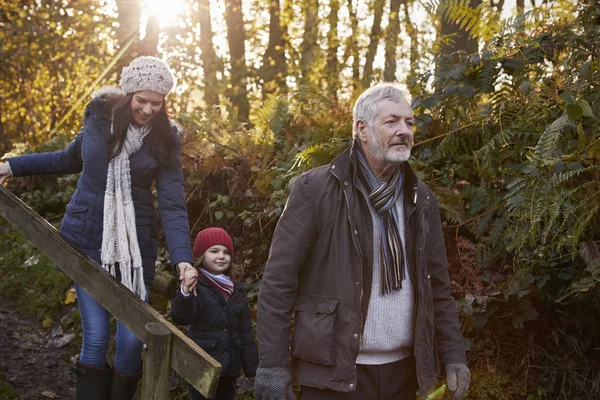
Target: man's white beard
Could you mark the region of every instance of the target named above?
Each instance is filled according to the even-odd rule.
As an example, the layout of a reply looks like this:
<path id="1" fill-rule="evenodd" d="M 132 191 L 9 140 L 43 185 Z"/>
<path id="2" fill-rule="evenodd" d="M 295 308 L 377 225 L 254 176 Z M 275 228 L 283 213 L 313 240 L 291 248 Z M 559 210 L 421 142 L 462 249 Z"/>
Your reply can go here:
<path id="1" fill-rule="evenodd" d="M 402 148 L 399 152 L 397 151 L 393 152 L 389 151 L 384 155 L 385 161 L 386 161 L 399 164 L 404 162 L 408 160 L 410 158 L 411 154 L 411 149 L 407 148 Z"/>

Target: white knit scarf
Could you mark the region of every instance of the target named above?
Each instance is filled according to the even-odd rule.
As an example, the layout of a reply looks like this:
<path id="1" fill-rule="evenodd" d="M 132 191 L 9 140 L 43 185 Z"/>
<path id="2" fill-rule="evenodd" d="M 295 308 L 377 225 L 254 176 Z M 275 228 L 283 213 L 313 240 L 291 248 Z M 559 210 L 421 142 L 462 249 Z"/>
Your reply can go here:
<path id="1" fill-rule="evenodd" d="M 119 263 L 121 282 L 144 301 L 146 296 L 141 255 L 137 238 L 135 214 L 131 191 L 131 181 L 129 157 L 141 149 L 144 139 L 151 129 L 150 123 L 140 127 L 129 124 L 123 147 L 119 155 L 110 160 L 108 168 L 104 205 L 103 232 L 101 254 L 101 260 L 103 268 L 110 272 L 112 276 L 116 276 L 115 264 Z"/>

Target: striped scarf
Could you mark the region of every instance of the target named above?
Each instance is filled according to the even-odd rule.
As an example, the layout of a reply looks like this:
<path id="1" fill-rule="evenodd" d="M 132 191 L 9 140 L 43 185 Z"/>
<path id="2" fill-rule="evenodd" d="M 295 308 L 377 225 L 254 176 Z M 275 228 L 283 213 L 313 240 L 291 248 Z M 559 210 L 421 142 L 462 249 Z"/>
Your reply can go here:
<path id="1" fill-rule="evenodd" d="M 382 284 L 382 295 L 402 289 L 402 282 L 405 278 L 403 247 L 398 224 L 398 213 L 395 205 L 398 197 L 402 191 L 404 176 L 404 168 L 399 166 L 391 179 L 387 182 L 382 182 L 373 172 L 368 164 L 360 146 L 356 146 L 358 163 L 358 176 L 364 187 L 371 191 L 368 197 L 370 202 L 381 221 L 380 260 Z"/>
<path id="2" fill-rule="evenodd" d="M 233 292 L 233 283 L 231 279 L 227 276 L 223 274 L 215 275 L 209 272 L 203 268 L 200 268 L 200 272 L 206 277 L 211 285 L 212 286 L 225 296 L 226 300 L 230 298 Z"/>

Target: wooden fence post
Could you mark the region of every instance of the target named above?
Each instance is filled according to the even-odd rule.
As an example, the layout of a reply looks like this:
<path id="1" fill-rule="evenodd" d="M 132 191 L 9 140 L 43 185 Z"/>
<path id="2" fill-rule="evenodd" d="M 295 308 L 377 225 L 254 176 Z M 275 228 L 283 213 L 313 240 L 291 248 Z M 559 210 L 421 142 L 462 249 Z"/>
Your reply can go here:
<path id="1" fill-rule="evenodd" d="M 145 339 L 147 348 L 143 358 L 142 390 L 141 394 L 141 398 L 145 400 L 167 400 L 169 396 L 170 368 L 171 331 L 162 324 L 157 322 L 150 322 L 145 325 L 146 335 Z"/>

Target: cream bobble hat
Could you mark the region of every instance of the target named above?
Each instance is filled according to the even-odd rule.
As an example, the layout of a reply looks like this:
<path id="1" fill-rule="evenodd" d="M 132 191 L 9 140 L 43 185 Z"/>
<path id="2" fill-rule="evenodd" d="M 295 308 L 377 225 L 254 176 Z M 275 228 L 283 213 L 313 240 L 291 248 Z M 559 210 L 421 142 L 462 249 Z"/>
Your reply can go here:
<path id="1" fill-rule="evenodd" d="M 120 86 L 126 94 L 132 93 L 145 90 L 153 91 L 167 96 L 174 85 L 174 77 L 166 63 L 157 58 L 149 56 L 142 56 L 133 60 L 128 67 L 124 67 L 121 75 Z"/>

